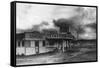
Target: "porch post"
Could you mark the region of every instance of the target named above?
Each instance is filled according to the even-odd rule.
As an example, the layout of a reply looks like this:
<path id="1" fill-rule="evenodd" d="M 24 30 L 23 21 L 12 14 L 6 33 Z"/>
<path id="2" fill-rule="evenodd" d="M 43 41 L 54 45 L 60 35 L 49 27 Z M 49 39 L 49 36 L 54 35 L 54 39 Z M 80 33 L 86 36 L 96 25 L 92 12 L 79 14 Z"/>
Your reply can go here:
<path id="1" fill-rule="evenodd" d="M 68 39 L 67 41 L 67 48 L 69 48 Z"/>
<path id="2" fill-rule="evenodd" d="M 26 56 L 26 44 L 25 43 L 26 41 L 24 39 L 23 43 L 24 42 L 25 54 Z"/>
<path id="3" fill-rule="evenodd" d="M 63 46 L 62 44 L 63 48 L 62 46 L 63 52 L 65 52 L 66 42 L 67 41 L 63 40 Z"/>

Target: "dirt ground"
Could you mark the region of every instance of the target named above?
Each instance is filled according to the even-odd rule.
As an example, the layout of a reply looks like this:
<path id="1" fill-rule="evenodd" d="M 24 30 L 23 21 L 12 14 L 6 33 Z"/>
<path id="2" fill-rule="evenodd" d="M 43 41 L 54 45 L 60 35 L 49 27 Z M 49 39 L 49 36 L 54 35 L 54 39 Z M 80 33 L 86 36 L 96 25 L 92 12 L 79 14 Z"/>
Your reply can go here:
<path id="1" fill-rule="evenodd" d="M 56 51 L 51 52 L 42 54 L 35 55 L 25 56 L 18 56 L 16 57 L 16 61 L 17 65 L 23 65 L 38 64 L 42 64 L 57 63 L 69 62 L 73 62 L 88 61 L 95 61 L 96 59 L 96 48 L 80 48 L 76 49 L 78 48 L 75 48 L 68 50 L 65 52 L 64 53 Z"/>

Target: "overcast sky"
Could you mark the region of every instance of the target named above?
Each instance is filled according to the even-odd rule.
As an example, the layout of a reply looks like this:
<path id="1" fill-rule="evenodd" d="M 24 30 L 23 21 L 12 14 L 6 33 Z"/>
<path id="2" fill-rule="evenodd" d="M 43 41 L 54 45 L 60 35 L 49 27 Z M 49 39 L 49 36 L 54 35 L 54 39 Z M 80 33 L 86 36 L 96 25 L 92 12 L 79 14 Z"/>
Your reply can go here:
<path id="1" fill-rule="evenodd" d="M 75 21 L 82 21 L 77 24 L 85 25 L 89 24 L 96 23 L 96 8 L 90 7 L 85 7 L 69 6 L 65 6 L 53 5 L 49 5 L 35 4 L 21 3 L 17 3 L 17 17 L 16 21 L 17 21 L 16 25 L 17 29 L 23 29 L 21 30 L 31 29 L 34 25 L 38 25 L 42 23 L 44 21 L 48 22 L 49 25 L 43 26 L 43 28 L 47 28 L 47 29 L 55 27 L 53 23 L 52 22 L 53 18 L 54 19 L 64 18 L 69 19 L 76 16 L 80 17 Z M 85 27 L 84 29 L 85 31 L 86 32 L 80 35 L 82 38 L 88 38 L 86 37 L 90 38 L 94 38 L 96 37 L 96 33 L 93 31 L 91 27 Z M 84 18 L 83 16 L 84 14 Z"/>

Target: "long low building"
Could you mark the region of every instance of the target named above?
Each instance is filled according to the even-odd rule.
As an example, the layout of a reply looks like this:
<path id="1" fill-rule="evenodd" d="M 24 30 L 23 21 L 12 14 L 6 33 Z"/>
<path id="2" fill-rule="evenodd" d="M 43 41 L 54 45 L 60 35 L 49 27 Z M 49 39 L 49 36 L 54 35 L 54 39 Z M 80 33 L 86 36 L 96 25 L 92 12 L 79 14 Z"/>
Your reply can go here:
<path id="1" fill-rule="evenodd" d="M 68 34 L 68 32 L 66 33 L 67 32 L 62 33 L 55 31 L 41 31 L 43 32 L 35 31 L 30 31 L 32 32 L 27 32 L 16 34 L 16 55 L 30 55 L 43 53 L 53 51 L 54 49 L 58 49 L 62 51 L 63 52 L 69 47 L 72 45 L 68 43 L 70 43 L 75 39 L 73 35 L 69 32 Z"/>

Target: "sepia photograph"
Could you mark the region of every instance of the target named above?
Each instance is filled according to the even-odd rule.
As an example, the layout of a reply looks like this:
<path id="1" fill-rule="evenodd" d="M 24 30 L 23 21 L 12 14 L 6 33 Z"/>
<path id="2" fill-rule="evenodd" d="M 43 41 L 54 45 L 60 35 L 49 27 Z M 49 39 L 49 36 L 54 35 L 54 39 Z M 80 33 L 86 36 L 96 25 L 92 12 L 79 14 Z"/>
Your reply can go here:
<path id="1" fill-rule="evenodd" d="M 90 6 L 66 5 L 49 4 L 31 3 L 16 3 L 16 43 L 15 50 L 16 48 L 16 65 L 30 65 L 53 64 L 64 63 L 83 62 L 88 62 L 97 61 L 97 7 Z"/>

